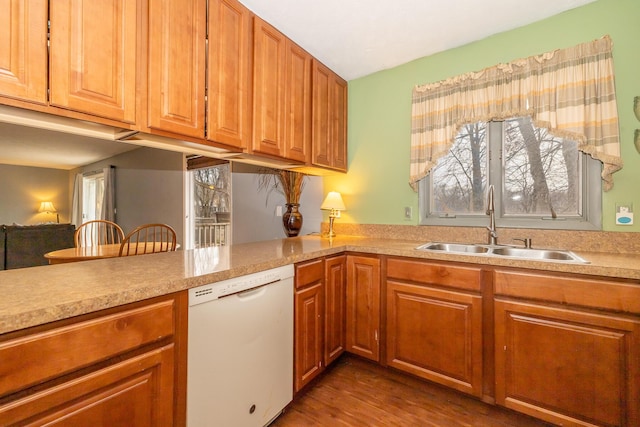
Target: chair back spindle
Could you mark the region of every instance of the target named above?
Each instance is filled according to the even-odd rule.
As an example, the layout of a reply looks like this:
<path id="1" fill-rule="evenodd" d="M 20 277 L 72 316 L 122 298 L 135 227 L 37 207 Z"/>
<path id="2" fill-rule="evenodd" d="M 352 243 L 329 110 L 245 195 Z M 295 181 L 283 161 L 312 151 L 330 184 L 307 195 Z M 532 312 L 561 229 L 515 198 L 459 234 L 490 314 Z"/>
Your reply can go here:
<path id="1" fill-rule="evenodd" d="M 177 243 L 176 233 L 174 229 L 167 224 L 155 224 L 146 224 L 138 227 L 125 236 L 120 247 L 119 256 L 124 256 L 139 255 L 163 252 L 176 251 Z"/>
<path id="2" fill-rule="evenodd" d="M 124 239 L 124 233 L 121 227 L 117 224 L 111 221 L 105 220 L 92 220 L 82 224 L 74 231 L 74 243 L 76 247 L 82 247 L 95 246 L 109 244 L 116 244 L 121 243 Z"/>

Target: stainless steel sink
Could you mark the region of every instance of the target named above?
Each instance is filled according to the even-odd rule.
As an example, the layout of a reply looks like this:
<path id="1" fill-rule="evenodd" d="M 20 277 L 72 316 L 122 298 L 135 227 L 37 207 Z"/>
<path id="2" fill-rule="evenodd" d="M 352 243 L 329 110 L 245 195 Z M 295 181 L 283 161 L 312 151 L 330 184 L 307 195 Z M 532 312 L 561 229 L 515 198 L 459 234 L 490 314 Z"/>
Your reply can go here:
<path id="1" fill-rule="evenodd" d="M 492 254 L 500 256 L 515 257 L 520 258 L 540 260 L 546 260 L 567 261 L 583 263 L 587 263 L 589 262 L 569 251 L 557 250 L 528 249 L 509 247 L 492 248 Z"/>
<path id="2" fill-rule="evenodd" d="M 472 244 L 450 243 L 431 242 L 415 248 L 418 250 L 475 255 L 515 258 L 529 260 L 535 260 L 578 263 L 588 264 L 590 262 L 569 251 L 561 250 L 521 248 L 501 245 L 496 246 L 492 245 Z"/>
<path id="3" fill-rule="evenodd" d="M 448 252 L 465 253 L 487 253 L 489 250 L 489 248 L 485 246 L 470 244 L 446 243 L 429 243 L 416 248 L 422 250 L 428 250 Z"/>

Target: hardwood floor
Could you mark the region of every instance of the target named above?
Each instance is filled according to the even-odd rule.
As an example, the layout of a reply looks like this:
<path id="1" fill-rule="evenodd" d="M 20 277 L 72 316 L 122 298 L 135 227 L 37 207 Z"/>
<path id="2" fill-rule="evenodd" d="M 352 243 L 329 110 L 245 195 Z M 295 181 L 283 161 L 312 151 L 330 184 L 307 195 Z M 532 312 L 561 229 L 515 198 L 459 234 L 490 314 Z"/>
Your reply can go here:
<path id="1" fill-rule="evenodd" d="M 499 407 L 489 405 L 475 399 L 445 388 L 395 371 L 389 370 L 351 355 L 343 355 L 326 374 L 300 397 L 295 400 L 287 409 L 271 426 L 275 427 L 304 426 L 375 426 L 476 427 L 546 427 L 551 425 Z"/>

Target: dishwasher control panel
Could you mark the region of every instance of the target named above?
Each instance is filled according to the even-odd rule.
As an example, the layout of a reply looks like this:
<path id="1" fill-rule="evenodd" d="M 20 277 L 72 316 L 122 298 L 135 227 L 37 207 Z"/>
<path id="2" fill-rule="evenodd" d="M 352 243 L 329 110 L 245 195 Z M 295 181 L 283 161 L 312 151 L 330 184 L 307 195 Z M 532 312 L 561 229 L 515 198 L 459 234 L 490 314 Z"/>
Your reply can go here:
<path id="1" fill-rule="evenodd" d="M 281 267 L 241 276 L 193 288 L 189 290 L 189 306 L 195 305 L 222 297 L 258 287 L 294 276 L 294 269 L 293 265 L 286 265 Z"/>

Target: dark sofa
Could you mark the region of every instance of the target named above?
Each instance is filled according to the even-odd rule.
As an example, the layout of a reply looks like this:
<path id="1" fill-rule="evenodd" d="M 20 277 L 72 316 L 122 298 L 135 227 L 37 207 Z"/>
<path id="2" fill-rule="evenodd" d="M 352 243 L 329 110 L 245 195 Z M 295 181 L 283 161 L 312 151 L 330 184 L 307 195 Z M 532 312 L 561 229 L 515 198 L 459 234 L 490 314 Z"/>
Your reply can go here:
<path id="1" fill-rule="evenodd" d="M 75 227 L 71 224 L 45 224 L 28 226 L 12 225 L 0 225 L 0 269 L 11 269 L 35 266 L 48 264 L 48 261 L 44 258 L 44 254 L 55 250 L 73 247 L 75 242 L 73 238 Z"/>

